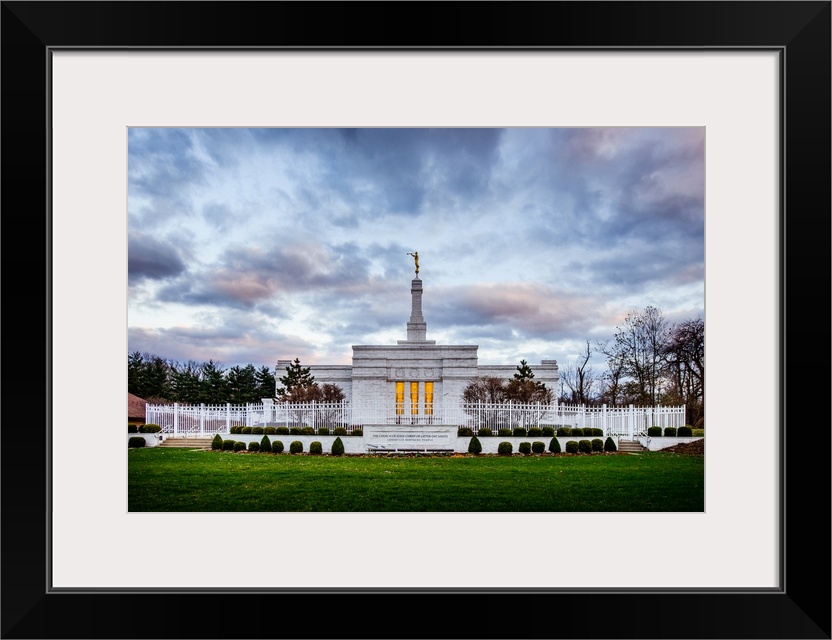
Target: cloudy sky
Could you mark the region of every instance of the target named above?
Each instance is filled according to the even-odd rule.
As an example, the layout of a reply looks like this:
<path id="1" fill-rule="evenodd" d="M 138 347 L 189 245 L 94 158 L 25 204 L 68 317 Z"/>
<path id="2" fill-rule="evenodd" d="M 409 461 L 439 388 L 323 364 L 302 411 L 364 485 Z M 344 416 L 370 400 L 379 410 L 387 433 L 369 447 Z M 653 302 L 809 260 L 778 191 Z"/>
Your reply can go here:
<path id="1" fill-rule="evenodd" d="M 440 344 L 477 344 L 480 364 L 573 360 L 587 341 L 609 340 L 629 312 L 655 305 L 673 322 L 704 316 L 704 128 L 686 128 L 258 129 L 134 128 L 129 130 L 128 349 L 173 360 L 274 367 L 277 360 L 299 358 L 303 364 L 350 364 L 352 344 L 392 344 L 406 337 L 414 263 L 408 252 L 418 251 L 428 338 Z M 599 355 L 590 364 L 604 367 Z"/>

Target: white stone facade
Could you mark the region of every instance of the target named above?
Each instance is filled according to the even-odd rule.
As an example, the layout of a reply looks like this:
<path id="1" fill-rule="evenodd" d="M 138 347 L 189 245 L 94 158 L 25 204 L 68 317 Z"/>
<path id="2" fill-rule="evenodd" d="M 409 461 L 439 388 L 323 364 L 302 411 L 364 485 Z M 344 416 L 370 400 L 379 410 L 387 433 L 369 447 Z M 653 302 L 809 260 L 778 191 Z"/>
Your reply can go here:
<path id="1" fill-rule="evenodd" d="M 337 384 L 344 392 L 348 402 L 396 406 L 405 414 L 415 413 L 422 415 L 432 407 L 461 404 L 463 390 L 473 379 L 483 376 L 497 376 L 510 380 L 517 371 L 517 364 L 495 365 L 478 365 L 478 345 L 437 345 L 434 340 L 426 340 L 426 323 L 422 315 L 422 282 L 418 276 L 411 283 L 412 307 L 410 319 L 407 325 L 407 340 L 398 340 L 396 345 L 353 345 L 353 365 L 307 365 L 318 384 Z M 538 365 L 529 364 L 537 380 L 556 392 L 559 378 L 556 360 L 544 360 Z M 277 380 L 284 375 L 292 360 L 277 360 L 276 371 Z"/>

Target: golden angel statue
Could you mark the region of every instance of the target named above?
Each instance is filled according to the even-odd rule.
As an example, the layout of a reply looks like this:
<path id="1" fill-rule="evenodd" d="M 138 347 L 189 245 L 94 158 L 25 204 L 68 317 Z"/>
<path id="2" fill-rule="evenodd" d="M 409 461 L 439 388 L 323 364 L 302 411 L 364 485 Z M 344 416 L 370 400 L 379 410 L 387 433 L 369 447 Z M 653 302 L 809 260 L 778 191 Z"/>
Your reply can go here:
<path id="1" fill-rule="evenodd" d="M 415 262 L 415 272 L 418 276 L 419 270 L 419 259 L 418 252 L 413 252 L 415 253 L 407 253 L 407 255 L 409 255 L 413 257 Z"/>

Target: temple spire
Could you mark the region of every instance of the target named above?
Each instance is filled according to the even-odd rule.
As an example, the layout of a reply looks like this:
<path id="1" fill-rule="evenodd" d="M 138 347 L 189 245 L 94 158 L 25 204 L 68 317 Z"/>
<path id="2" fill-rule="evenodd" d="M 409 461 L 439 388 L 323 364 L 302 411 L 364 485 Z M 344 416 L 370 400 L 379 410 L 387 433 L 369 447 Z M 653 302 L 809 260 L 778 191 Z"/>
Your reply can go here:
<path id="1" fill-rule="evenodd" d="M 426 323 L 423 316 L 422 309 L 422 292 L 423 294 L 422 282 L 419 276 L 419 259 L 418 252 L 415 252 L 406 254 L 414 258 L 416 276 L 411 283 L 411 313 L 409 321 L 407 324 L 407 341 L 398 341 L 398 344 L 412 342 L 434 343 L 436 341 L 426 341 Z"/>

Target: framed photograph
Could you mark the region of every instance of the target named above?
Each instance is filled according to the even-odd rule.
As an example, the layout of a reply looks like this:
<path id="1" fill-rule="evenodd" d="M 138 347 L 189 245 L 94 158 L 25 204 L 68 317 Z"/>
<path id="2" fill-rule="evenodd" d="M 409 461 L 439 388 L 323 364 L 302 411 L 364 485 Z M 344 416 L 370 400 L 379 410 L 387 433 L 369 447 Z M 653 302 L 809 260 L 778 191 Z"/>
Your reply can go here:
<path id="1" fill-rule="evenodd" d="M 319 637 L 830 638 L 830 464 L 827 417 L 816 416 L 829 392 L 829 365 L 816 359 L 829 352 L 830 142 L 830 2 L 753 2 L 332 3 L 2 2 L 4 268 L 6 364 L 4 377 L 2 619 L 3 638 L 224 637 Z M 618 514 L 383 514 L 128 513 L 122 432 L 126 379 L 128 130 L 138 127 L 170 128 L 491 127 L 687 127 L 705 129 L 705 311 L 709 429 L 704 513 Z M 406 550 L 405 562 L 386 562 L 389 552 Z M 569 545 L 547 543 L 555 530 Z M 160 164 L 157 175 L 182 169 Z M 407 25 L 379 31 L 377 24 Z"/>

